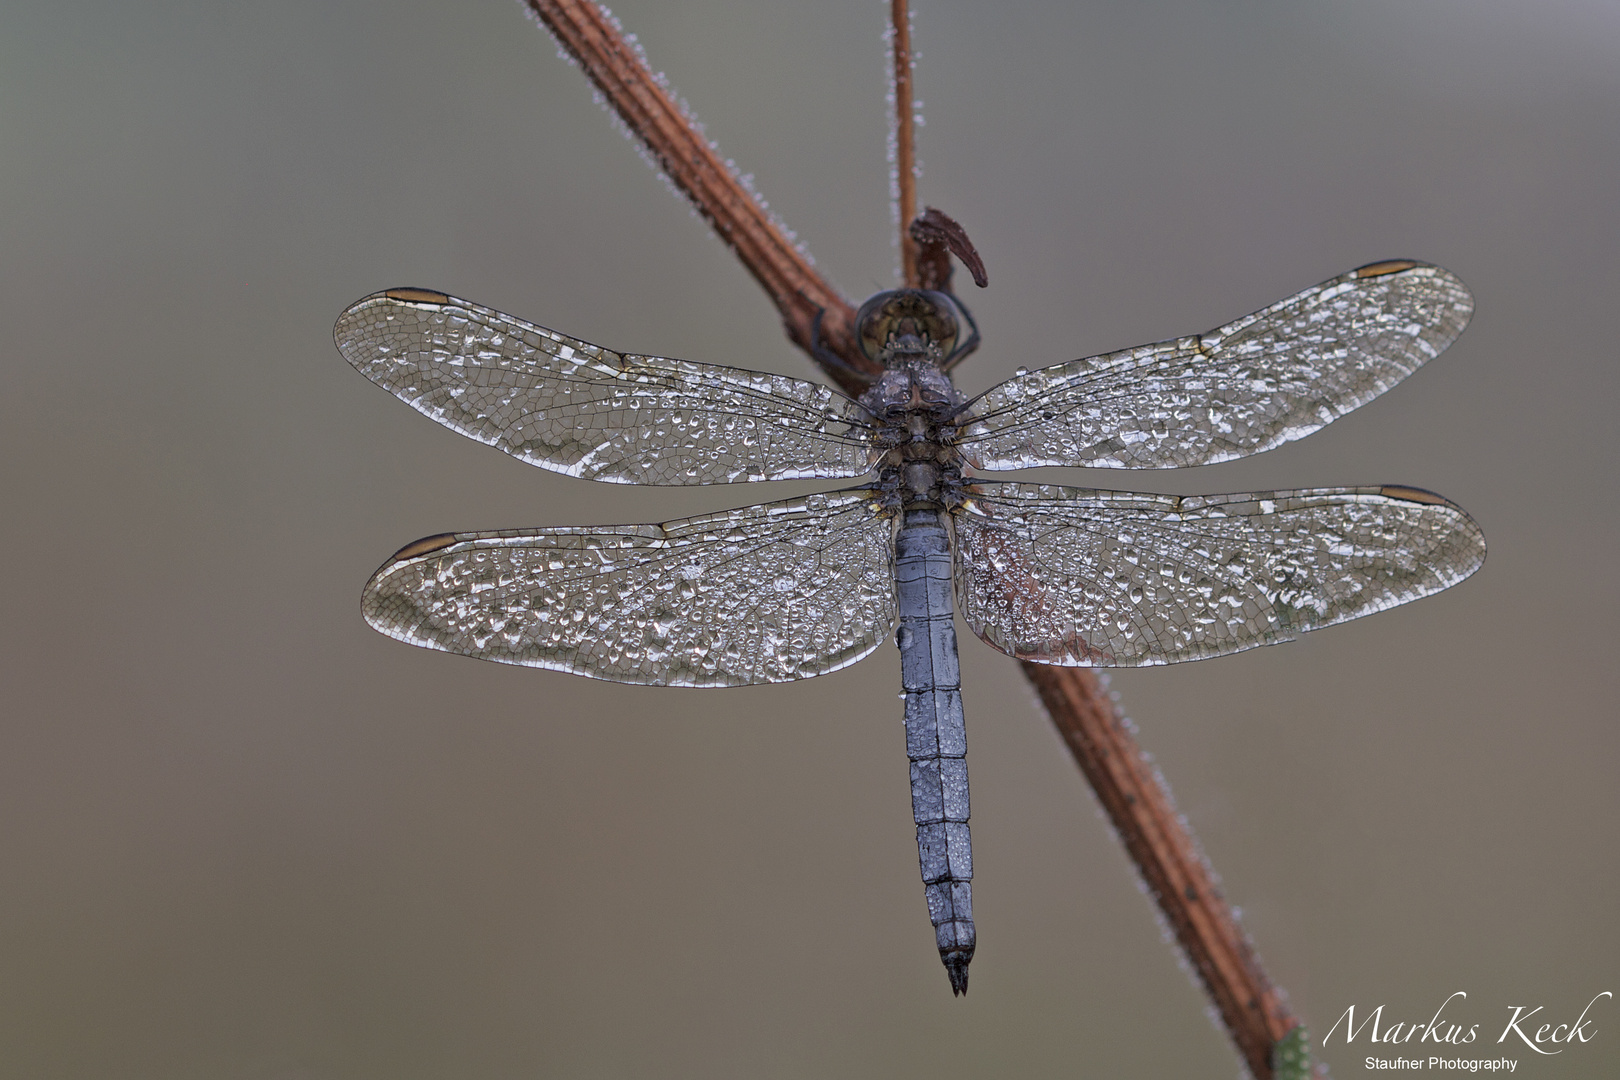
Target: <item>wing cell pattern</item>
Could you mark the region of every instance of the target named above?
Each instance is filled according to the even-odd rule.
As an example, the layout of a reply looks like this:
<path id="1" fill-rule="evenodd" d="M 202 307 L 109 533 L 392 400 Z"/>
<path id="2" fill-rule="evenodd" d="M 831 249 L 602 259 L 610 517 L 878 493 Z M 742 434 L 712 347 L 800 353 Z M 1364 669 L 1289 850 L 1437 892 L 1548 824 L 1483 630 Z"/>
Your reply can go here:
<path id="1" fill-rule="evenodd" d="M 1472 314 L 1472 297 L 1460 280 L 1440 267 L 1403 261 L 1373 265 L 1340 276 L 1203 335 L 1170 340 L 1036 370 L 994 387 L 971 404 L 960 427 L 960 450 L 973 465 L 988 472 L 1042 466 L 1165 468 L 1210 464 L 1260 452 L 1308 435 L 1389 389 L 1454 342 Z"/>
<path id="2" fill-rule="evenodd" d="M 623 355 L 446 295 L 420 290 L 392 290 L 362 299 L 341 314 L 333 333 L 340 352 L 365 376 L 440 424 L 540 467 L 592 480 L 659 485 L 682 485 L 799 478 L 849 478 L 869 472 L 870 415 L 855 402 L 822 385 L 777 375 L 650 356 Z"/>
<path id="3" fill-rule="evenodd" d="M 373 628 L 406 643 L 506 663 L 553 669 L 619 682 L 657 685 L 722 686 L 792 681 L 833 671 L 862 659 L 887 638 L 897 619 L 892 560 L 892 519 L 881 515 L 866 490 L 850 490 L 652 525 L 464 533 L 418 541 L 381 567 L 364 589 L 362 611 Z"/>
<path id="4" fill-rule="evenodd" d="M 1183 497 L 1016 484 L 981 484 L 975 496 L 954 514 L 959 606 L 969 626 L 988 644 L 1015 657 L 1064 666 L 1145 666 L 1208 658 L 1279 641 L 1439 592 L 1471 575 L 1482 564 L 1486 549 L 1480 528 L 1458 506 L 1418 488 L 1366 487 Z"/>

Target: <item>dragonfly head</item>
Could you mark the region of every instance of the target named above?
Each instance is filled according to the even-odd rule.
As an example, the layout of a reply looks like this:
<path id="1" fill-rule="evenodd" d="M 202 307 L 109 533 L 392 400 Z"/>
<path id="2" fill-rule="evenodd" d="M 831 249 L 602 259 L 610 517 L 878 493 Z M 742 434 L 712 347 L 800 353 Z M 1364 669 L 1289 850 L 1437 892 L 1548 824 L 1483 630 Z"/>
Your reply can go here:
<path id="1" fill-rule="evenodd" d="M 855 327 L 862 352 L 870 359 L 889 367 L 912 365 L 921 362 L 944 367 L 956 356 L 962 327 L 972 322 L 957 301 L 947 293 L 929 290 L 903 289 L 879 293 L 867 300 L 856 314 Z"/>

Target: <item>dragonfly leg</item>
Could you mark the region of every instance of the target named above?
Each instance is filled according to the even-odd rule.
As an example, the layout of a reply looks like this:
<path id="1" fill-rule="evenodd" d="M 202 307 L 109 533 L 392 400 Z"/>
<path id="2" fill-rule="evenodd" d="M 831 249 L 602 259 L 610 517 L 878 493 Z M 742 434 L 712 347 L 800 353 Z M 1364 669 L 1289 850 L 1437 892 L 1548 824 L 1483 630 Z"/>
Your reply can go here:
<path id="1" fill-rule="evenodd" d="M 958 302 L 957 307 L 967 322 L 970 330 L 969 336 L 952 351 L 950 355 L 943 360 L 941 365 L 944 370 L 949 371 L 978 348 L 981 341 L 980 332 L 976 322 L 966 308 Z"/>
<path id="2" fill-rule="evenodd" d="M 871 373 L 858 369 L 846 361 L 826 345 L 822 332 L 822 327 L 826 309 L 821 307 L 812 321 L 810 354 L 817 362 L 834 371 L 841 371 L 856 377 L 866 383 L 870 383 L 874 377 Z"/>
<path id="3" fill-rule="evenodd" d="M 971 907 L 972 864 L 964 718 L 952 604 L 952 568 L 948 539 L 937 509 L 909 509 L 896 540 L 896 578 L 900 617 L 897 639 L 901 654 L 907 746 L 921 874 L 940 953 L 955 995 L 966 993 L 968 969 L 977 942 Z"/>

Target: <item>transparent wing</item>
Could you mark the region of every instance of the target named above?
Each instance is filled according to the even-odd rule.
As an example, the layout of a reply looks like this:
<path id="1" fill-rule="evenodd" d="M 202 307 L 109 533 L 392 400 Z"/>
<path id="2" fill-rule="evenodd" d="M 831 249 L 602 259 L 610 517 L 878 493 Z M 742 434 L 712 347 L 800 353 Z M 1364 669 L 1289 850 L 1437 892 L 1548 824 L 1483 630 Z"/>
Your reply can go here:
<path id="1" fill-rule="evenodd" d="M 960 425 L 961 452 L 975 467 L 992 471 L 1051 465 L 1134 468 L 1165 468 L 1209 464 L 1256 453 L 1305 436 L 1383 393 L 1455 341 L 1472 313 L 1472 298 L 1464 285 L 1447 271 L 1427 264 L 1399 261 L 1364 266 L 1201 336 L 1186 337 L 1057 365 L 1014 377 L 971 402 Z"/>
<path id="2" fill-rule="evenodd" d="M 1464 511 L 1435 494 L 1404 487 L 1345 488 L 1184 497 L 1014 484 L 980 484 L 973 498 L 954 514 L 958 600 L 966 622 L 989 645 L 1019 658 L 1068 666 L 1144 666 L 1207 658 L 1279 641 L 1432 594 L 1469 577 L 1485 560 L 1484 536 Z"/>
<path id="3" fill-rule="evenodd" d="M 366 377 L 441 424 L 537 466 L 588 479 L 623 483 L 679 485 L 777 479 L 856 477 L 869 471 L 869 415 L 858 404 L 822 385 L 776 375 L 649 356 L 623 355 L 437 292 L 397 288 L 370 296 L 346 309 L 333 330 L 338 349 Z"/>
<path id="4" fill-rule="evenodd" d="M 890 522 L 866 491 L 856 490 L 750 507 L 655 525 L 448 534 L 419 541 L 396 554 L 367 584 L 361 605 L 374 629 L 410 644 L 502 662 L 553 669 L 619 682 L 662 685 L 717 686 L 792 681 L 833 671 L 865 657 L 886 638 L 896 621 Z"/>

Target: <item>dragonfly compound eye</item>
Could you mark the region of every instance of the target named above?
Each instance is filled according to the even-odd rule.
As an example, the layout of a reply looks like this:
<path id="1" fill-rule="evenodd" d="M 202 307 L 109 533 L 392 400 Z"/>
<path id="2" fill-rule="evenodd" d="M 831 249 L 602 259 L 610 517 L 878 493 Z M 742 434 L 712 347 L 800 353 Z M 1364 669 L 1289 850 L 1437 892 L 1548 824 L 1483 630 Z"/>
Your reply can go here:
<path id="1" fill-rule="evenodd" d="M 938 361 L 951 354 L 955 347 L 962 321 L 957 314 L 957 306 L 949 295 L 934 291 L 905 289 L 876 294 L 863 304 L 856 316 L 856 329 L 862 351 L 869 359 L 887 365 L 897 357 L 929 356 Z"/>

